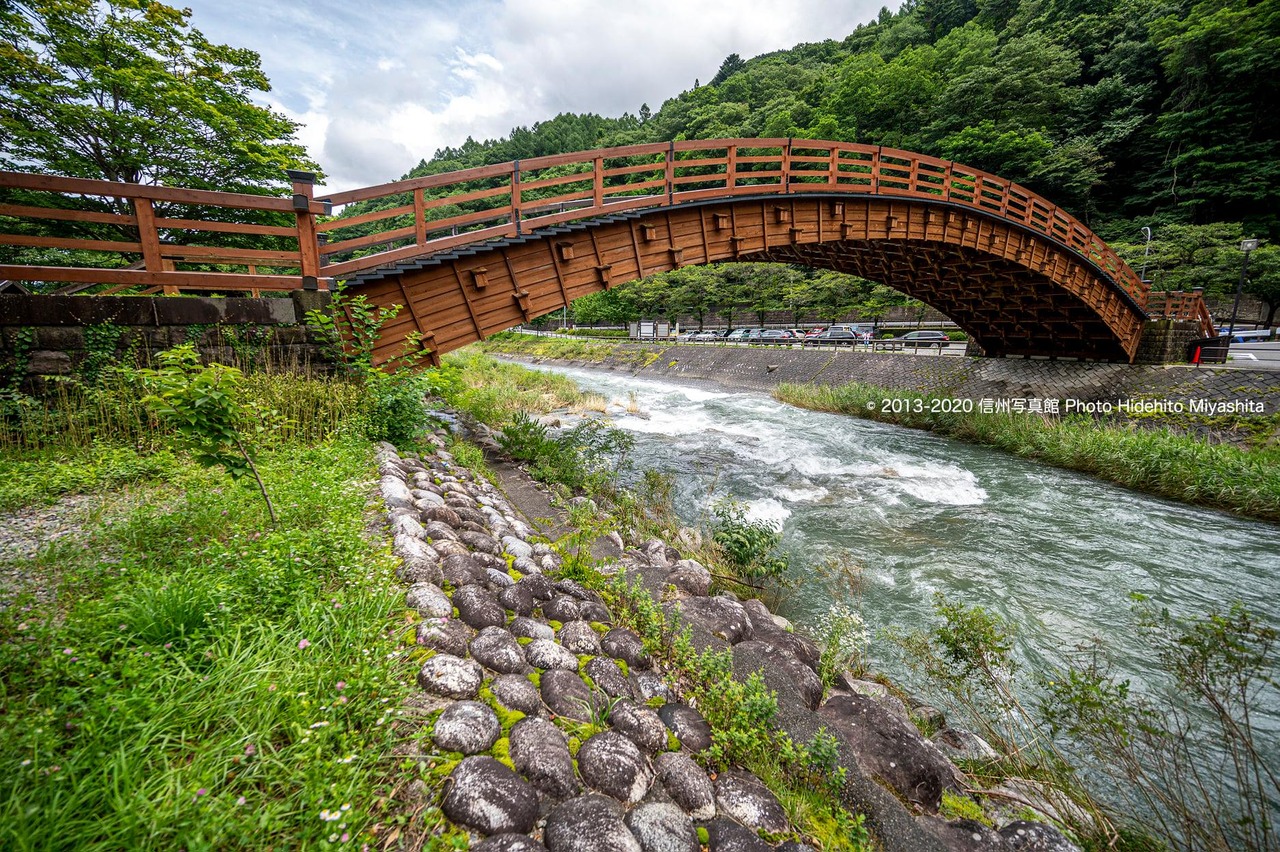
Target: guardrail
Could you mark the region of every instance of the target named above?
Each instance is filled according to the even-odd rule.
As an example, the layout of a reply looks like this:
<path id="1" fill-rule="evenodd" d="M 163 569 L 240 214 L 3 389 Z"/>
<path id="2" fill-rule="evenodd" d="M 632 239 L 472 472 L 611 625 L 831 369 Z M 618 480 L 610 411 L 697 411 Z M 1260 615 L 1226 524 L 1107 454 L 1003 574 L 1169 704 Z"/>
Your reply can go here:
<path id="1" fill-rule="evenodd" d="M 313 198 L 310 176 L 295 172 L 292 199 L 0 172 L 0 189 L 45 196 L 34 203 L 0 205 L 0 216 L 20 222 L 49 220 L 114 229 L 121 237 L 0 233 L 0 244 L 106 254 L 117 263 L 50 266 L 0 266 L 0 279 L 116 283 L 167 292 L 182 288 L 269 290 L 316 286 L 380 266 L 490 239 L 514 236 L 547 226 L 619 212 L 754 195 L 832 193 L 916 199 L 951 204 L 1010 221 L 1066 247 L 1093 264 L 1143 306 L 1149 287 L 1100 239 L 1067 212 L 1017 184 L 981 170 L 903 150 L 842 142 L 772 138 L 693 140 L 627 146 L 535 158 L 415 178 Z M 267 250 L 235 247 L 234 240 L 202 238 L 209 233 L 284 242 L 284 247 Z M 362 202 L 375 208 L 352 216 L 327 218 L 331 210 Z M 119 268 L 141 256 L 141 270 Z M 157 202 L 180 212 L 157 215 Z"/>

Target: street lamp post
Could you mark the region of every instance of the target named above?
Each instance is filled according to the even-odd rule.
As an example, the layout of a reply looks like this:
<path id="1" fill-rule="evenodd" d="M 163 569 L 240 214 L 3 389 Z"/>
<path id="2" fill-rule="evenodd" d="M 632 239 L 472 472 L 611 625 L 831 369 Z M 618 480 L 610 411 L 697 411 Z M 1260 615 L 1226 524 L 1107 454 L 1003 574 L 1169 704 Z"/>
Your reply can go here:
<path id="1" fill-rule="evenodd" d="M 1146 273 L 1151 241 L 1153 236 L 1152 228 L 1145 226 L 1141 229 L 1146 238 L 1146 243 L 1143 262 L 1140 274 L 1140 279 L 1145 285 L 1146 281 Z"/>
<path id="2" fill-rule="evenodd" d="M 1243 239 L 1239 247 L 1244 254 L 1241 273 L 1236 293 L 1227 335 L 1228 339 L 1228 346 L 1233 335 L 1243 288 L 1246 283 L 1249 254 L 1259 246 L 1259 239 Z"/>

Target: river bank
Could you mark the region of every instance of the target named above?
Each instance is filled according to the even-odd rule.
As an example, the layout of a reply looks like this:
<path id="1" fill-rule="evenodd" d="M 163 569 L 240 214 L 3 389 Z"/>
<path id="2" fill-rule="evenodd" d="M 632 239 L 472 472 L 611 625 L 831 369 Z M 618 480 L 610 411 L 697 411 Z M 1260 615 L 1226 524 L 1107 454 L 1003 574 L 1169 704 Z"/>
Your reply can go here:
<path id="1" fill-rule="evenodd" d="M 625 540 L 616 528 L 591 531 L 622 546 L 606 559 L 575 564 L 573 552 L 539 543 L 525 511 L 546 512 L 549 504 L 535 493 L 509 502 L 506 493 L 531 494 L 523 473 L 508 466 L 493 485 L 467 474 L 442 449 L 404 457 L 385 445 L 380 451 L 381 486 L 408 590 L 422 666 L 417 681 L 428 696 L 412 702 L 433 730 L 431 797 L 453 822 L 490 839 L 471 848 L 598 852 L 621 850 L 825 850 L 874 848 L 915 852 L 1076 848 L 1032 806 L 1055 812 L 1052 794 L 1038 782 L 1005 778 L 989 800 L 974 792 L 976 783 L 951 760 L 995 753 L 978 736 L 949 728 L 938 710 L 921 706 L 912 711 L 882 685 L 843 671 L 834 687 L 826 688 L 819 677 L 821 648 L 757 601 L 712 591 L 712 572 L 662 539 Z M 936 730 L 930 741 L 916 727 L 924 713 Z"/>
<path id="2" fill-rule="evenodd" d="M 1266 373 L 1247 379 L 1238 370 L 1226 375 L 1175 368 L 1132 368 L 1121 365 L 1056 364 L 1048 362 L 994 362 L 919 356 L 732 348 L 652 347 L 506 335 L 482 345 L 483 350 L 523 358 L 620 370 L 657 378 L 710 380 L 727 387 L 763 390 L 796 405 L 926 430 L 1094 476 L 1158 496 L 1280 523 L 1280 389 Z M 1191 407 L 1210 403 L 1241 408 L 1245 413 L 1196 414 Z M 894 385 L 867 383 L 868 374 Z M 997 373 L 974 378 L 973 371 L 982 369 Z M 887 360 L 892 368 L 866 369 Z"/>
<path id="3" fill-rule="evenodd" d="M 875 626 L 908 633 L 941 629 L 930 598 L 936 592 L 955 616 L 973 602 L 1018 631 L 1005 637 L 1027 707 L 1037 706 L 1063 680 L 1054 673 L 1080 662 L 1073 646 L 1098 636 L 1138 696 L 1159 696 L 1169 678 L 1135 621 L 1130 592 L 1144 592 L 1196 631 L 1196 616 L 1210 610 L 1225 615 L 1239 595 L 1264 625 L 1274 621 L 1274 579 L 1265 567 L 1277 545 L 1272 526 L 1219 516 L 1206 527 L 1203 512 L 1091 484 L 1083 477 L 1017 461 L 994 452 L 867 421 L 790 408 L 760 394 L 632 376 L 632 370 L 588 370 L 549 365 L 530 384 L 570 377 L 589 392 L 589 402 L 572 404 L 547 419 L 563 423 L 562 435 L 585 414 L 600 412 L 635 440 L 627 452 L 633 465 L 675 472 L 673 493 L 684 523 L 705 524 L 717 495 L 729 495 L 782 526 L 784 546 L 792 553 L 794 572 L 784 615 L 810 625 L 836 603 L 857 606 Z M 861 569 L 861 591 L 853 592 L 820 570 L 833 562 Z M 1270 730 L 1277 707 L 1271 695 L 1254 709 L 1260 728 Z M 876 631 L 875 657 L 894 648 Z M 479 356 L 461 355 L 466 377 Z M 963 702 L 985 689 L 967 682 Z M 984 635 L 971 624 L 959 636 Z M 1080 699 L 1055 695 L 1054 702 Z"/>

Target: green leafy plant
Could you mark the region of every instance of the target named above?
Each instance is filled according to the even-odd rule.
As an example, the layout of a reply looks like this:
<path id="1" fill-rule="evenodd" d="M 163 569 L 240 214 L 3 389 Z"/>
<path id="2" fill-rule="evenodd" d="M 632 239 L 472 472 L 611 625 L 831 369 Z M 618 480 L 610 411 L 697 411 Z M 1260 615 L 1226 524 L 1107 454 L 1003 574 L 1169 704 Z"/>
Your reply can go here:
<path id="1" fill-rule="evenodd" d="M 322 350 L 332 362 L 340 365 L 349 373 L 360 376 L 366 375 L 374 369 L 373 354 L 383 325 L 399 314 L 400 306 L 381 307 L 373 305 L 365 295 L 349 296 L 344 285 L 335 288 L 329 310 L 313 309 L 305 313 L 307 324 L 321 341 Z"/>
<path id="2" fill-rule="evenodd" d="M 83 331 L 85 346 L 85 357 L 78 370 L 84 382 L 90 385 L 96 385 L 100 380 L 107 369 L 116 362 L 117 352 L 124 329 L 111 323 L 102 323 L 86 326 Z"/>
<path id="3" fill-rule="evenodd" d="M 261 434 L 281 425 L 276 414 L 241 400 L 240 388 L 242 375 L 238 369 L 216 364 L 203 366 L 192 344 L 185 344 L 158 354 L 159 368 L 138 370 L 137 374 L 148 393 L 142 401 L 172 426 L 195 460 L 206 467 L 222 466 L 234 480 L 250 476 L 256 481 L 274 524 L 277 516 L 269 494 L 255 464 L 254 455 L 244 437 L 246 433 Z"/>
<path id="4" fill-rule="evenodd" d="M 1126 798 L 1127 809 L 1147 815 L 1171 849 L 1280 849 L 1274 804 L 1280 797 L 1280 776 L 1258 747 L 1257 708 L 1275 705 L 1280 693 L 1273 654 L 1278 634 L 1241 604 L 1196 618 L 1181 618 L 1137 595 L 1135 614 L 1139 631 L 1167 679 L 1167 689 L 1135 690 L 1127 679 L 1118 678 L 1101 642 L 1081 648 L 1074 663 L 1050 675 L 1040 710 L 1054 734 L 1067 737 L 1094 771 L 1107 775 Z M 1211 740 L 1226 758 L 1214 761 L 1200 744 Z"/>
<path id="5" fill-rule="evenodd" d="M 781 579 L 788 567 L 788 558 L 777 550 L 781 541 L 781 530 L 769 521 L 748 521 L 745 505 L 731 500 L 720 500 L 711 508 L 714 518 L 713 539 L 723 552 L 730 565 L 744 582 Z"/>

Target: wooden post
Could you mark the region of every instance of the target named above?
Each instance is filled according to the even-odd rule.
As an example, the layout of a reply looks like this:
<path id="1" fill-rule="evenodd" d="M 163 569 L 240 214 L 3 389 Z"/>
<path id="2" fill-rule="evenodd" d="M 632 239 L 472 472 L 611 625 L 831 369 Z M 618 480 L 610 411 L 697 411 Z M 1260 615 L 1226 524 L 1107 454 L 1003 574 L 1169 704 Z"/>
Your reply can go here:
<path id="1" fill-rule="evenodd" d="M 510 200 L 513 222 L 517 235 L 522 235 L 521 206 L 522 202 L 521 195 L 521 179 L 520 160 L 514 160 L 511 181 L 511 193 Z"/>
<path id="2" fill-rule="evenodd" d="M 415 232 L 415 243 L 418 245 L 425 245 L 427 241 L 427 234 L 425 212 L 425 201 L 424 190 L 421 188 L 416 188 L 413 193 Z"/>
<path id="3" fill-rule="evenodd" d="M 781 169 L 781 180 L 783 193 L 789 193 L 790 176 L 791 168 L 791 140 L 789 137 L 782 150 Z"/>
<path id="4" fill-rule="evenodd" d="M 736 189 L 737 171 L 737 145 L 731 145 L 727 147 L 726 156 L 727 161 L 726 172 L 726 189 L 731 193 Z"/>
<path id="5" fill-rule="evenodd" d="M 177 287 L 165 283 L 163 273 L 167 265 L 162 256 L 158 232 L 155 222 L 154 207 L 151 199 L 135 197 L 132 201 L 136 216 L 145 270 L 155 277 L 154 282 L 162 285 L 164 295 L 176 295 L 179 291 Z"/>
<path id="6" fill-rule="evenodd" d="M 598 208 L 603 208 L 603 158 L 598 156 L 593 159 L 593 207 Z"/>
<path id="7" fill-rule="evenodd" d="M 668 205 L 673 204 L 674 178 L 675 144 L 673 140 L 669 145 L 666 155 L 665 170 L 665 179 Z"/>
<path id="8" fill-rule="evenodd" d="M 293 205 L 296 216 L 296 230 L 301 262 L 302 289 L 319 290 L 320 253 L 317 235 L 315 217 L 310 208 L 313 197 L 315 178 L 314 173 L 292 170 L 285 170 L 292 181 Z"/>

